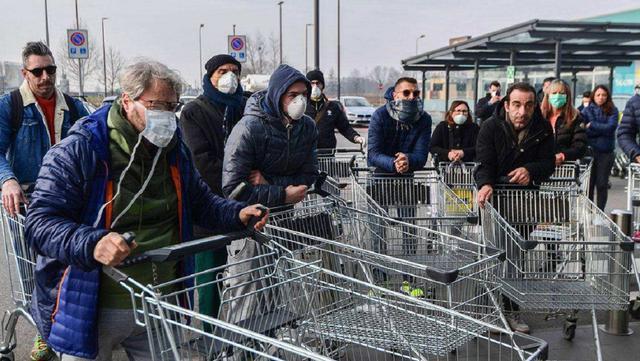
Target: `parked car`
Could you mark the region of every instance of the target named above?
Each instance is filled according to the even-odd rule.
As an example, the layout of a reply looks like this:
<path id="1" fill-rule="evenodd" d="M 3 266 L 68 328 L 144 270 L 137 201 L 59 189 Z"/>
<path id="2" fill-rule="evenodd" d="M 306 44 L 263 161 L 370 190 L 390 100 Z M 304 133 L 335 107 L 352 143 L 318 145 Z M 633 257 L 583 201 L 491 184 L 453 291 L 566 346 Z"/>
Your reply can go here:
<path id="1" fill-rule="evenodd" d="M 182 108 L 188 103 L 196 99 L 198 97 L 194 95 L 182 95 L 180 98 L 180 104 L 175 112 L 177 117 L 180 118 Z"/>
<path id="2" fill-rule="evenodd" d="M 350 123 L 354 125 L 368 125 L 370 121 L 371 115 L 375 112 L 376 108 L 371 105 L 366 98 L 357 96 L 344 96 L 340 98 L 340 103 L 344 106 L 347 117 Z"/>

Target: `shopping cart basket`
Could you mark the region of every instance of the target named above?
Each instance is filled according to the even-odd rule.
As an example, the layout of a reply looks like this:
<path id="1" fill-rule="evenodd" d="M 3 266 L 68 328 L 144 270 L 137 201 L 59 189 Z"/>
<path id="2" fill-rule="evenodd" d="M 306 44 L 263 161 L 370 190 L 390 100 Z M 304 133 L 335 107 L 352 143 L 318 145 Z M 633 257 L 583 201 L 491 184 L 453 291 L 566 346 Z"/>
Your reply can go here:
<path id="1" fill-rule="evenodd" d="M 570 162 L 568 161 L 556 166 L 554 173 L 550 176 L 550 181 L 541 183 L 541 188 L 551 190 L 572 190 L 583 194 L 588 195 L 591 173 L 592 163 L 592 159 L 588 158 L 583 159 L 584 160 Z"/>
<path id="2" fill-rule="evenodd" d="M 36 261 L 36 254 L 28 247 L 24 232 L 24 215 L 11 216 L 0 203 L 1 232 L 4 246 L 4 253 L 7 266 L 6 274 L 9 280 L 10 292 L 13 303 L 13 309 L 6 311 L 3 316 L 0 343 L 0 358 L 5 357 L 12 359 L 14 350 L 16 346 L 16 326 L 19 318 L 23 317 L 27 322 L 35 327 L 35 324 L 29 312 L 33 290 L 35 286 L 34 274 Z"/>
<path id="3" fill-rule="evenodd" d="M 627 208 L 632 211 L 633 219 L 634 239 L 640 242 L 640 164 L 636 163 L 630 163 L 628 170 L 627 201 Z"/>
<path id="4" fill-rule="evenodd" d="M 479 164 L 471 162 L 438 162 L 438 171 L 442 177 L 442 181 L 461 199 L 465 202 L 465 203 L 474 213 L 478 211 L 476 202 L 477 194 L 477 188 L 474 177 L 474 174 Z"/>

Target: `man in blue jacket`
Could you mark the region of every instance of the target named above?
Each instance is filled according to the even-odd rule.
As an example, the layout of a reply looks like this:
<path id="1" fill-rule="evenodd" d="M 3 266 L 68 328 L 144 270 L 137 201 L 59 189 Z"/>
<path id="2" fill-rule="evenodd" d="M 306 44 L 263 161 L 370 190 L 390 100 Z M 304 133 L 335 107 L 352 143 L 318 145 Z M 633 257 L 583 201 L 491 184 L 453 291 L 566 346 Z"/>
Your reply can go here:
<path id="1" fill-rule="evenodd" d="M 132 65 L 125 70 L 121 79 L 122 95 L 111 105 L 105 106 L 75 125 L 68 136 L 45 156 L 28 212 L 25 229 L 29 245 L 38 255 L 31 312 L 40 332 L 54 350 L 62 354 L 62 360 L 110 360 L 114 348 L 122 346 L 132 360 L 151 359 L 146 331 L 135 323 L 129 292 L 101 272 L 102 265 L 117 266 L 129 255 L 192 239 L 192 223 L 224 232 L 243 228 L 252 215 L 260 215 L 259 209 L 215 196 L 194 168 L 190 153 L 176 130 L 177 124 L 174 112 L 177 107 L 182 82 L 178 76 L 164 65 L 153 61 L 144 61 Z M 166 282 L 193 271 L 193 260 L 189 258 L 179 263 L 168 262 L 154 269 L 149 263 L 122 268 L 124 272 L 143 284 Z M 128 231 L 135 231 L 136 241 L 128 246 L 121 234 Z M 264 225 L 264 217 L 257 227 Z"/>
<path id="2" fill-rule="evenodd" d="M 79 118 L 88 114 L 81 102 L 62 93 L 55 85 L 57 67 L 52 54 L 48 47 L 41 42 L 28 42 L 22 52 L 24 81 L 18 90 L 0 97 L 0 169 L 0 183 L 2 187 L 2 198 L 4 209 L 12 214 L 19 212 L 19 205 L 27 202 L 24 191 L 35 182 L 43 157 L 50 147 L 66 136 L 72 124 Z"/>
<path id="3" fill-rule="evenodd" d="M 394 87 L 388 89 L 385 95 L 387 103 L 376 110 L 372 116 L 368 132 L 368 165 L 375 168 L 378 173 L 406 174 L 424 167 L 426 163 L 430 144 L 432 119 L 429 114 L 423 111 L 423 105 L 417 85 L 417 81 L 413 78 L 406 77 L 398 79 Z"/>
<path id="4" fill-rule="evenodd" d="M 640 130 L 640 85 L 635 86 L 635 95 L 630 98 L 626 104 L 619 127 L 617 131 L 617 139 L 620 146 L 627 156 L 633 161 L 640 164 L 640 146 L 637 141 L 637 137 Z"/>

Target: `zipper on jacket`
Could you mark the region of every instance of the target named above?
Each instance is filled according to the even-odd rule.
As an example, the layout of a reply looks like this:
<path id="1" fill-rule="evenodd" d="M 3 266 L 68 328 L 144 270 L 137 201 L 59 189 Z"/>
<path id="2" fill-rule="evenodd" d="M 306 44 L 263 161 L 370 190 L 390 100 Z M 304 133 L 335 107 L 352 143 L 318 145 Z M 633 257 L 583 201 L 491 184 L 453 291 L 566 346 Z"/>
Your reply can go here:
<path id="1" fill-rule="evenodd" d="M 285 169 L 288 170 L 289 166 L 290 148 L 290 140 L 292 125 L 293 124 L 289 123 L 286 125 L 287 133 L 287 148 L 286 161 L 286 165 Z"/>

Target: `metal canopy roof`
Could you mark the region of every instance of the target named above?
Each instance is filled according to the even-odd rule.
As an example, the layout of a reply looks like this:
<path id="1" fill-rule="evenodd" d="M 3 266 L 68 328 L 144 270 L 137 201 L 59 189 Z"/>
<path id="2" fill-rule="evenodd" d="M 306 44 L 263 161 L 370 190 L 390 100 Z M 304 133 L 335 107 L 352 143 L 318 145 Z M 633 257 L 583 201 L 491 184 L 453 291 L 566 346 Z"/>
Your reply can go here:
<path id="1" fill-rule="evenodd" d="M 473 38 L 465 41 L 402 60 L 403 69 L 410 71 L 477 70 L 503 67 L 508 65 L 523 66 L 538 66 L 554 64 L 557 75 L 561 71 L 579 72 L 592 70 L 596 66 L 614 67 L 619 66 L 629 66 L 633 60 L 640 60 L 640 23 L 589 22 L 577 21 L 552 21 L 536 19 Z"/>

